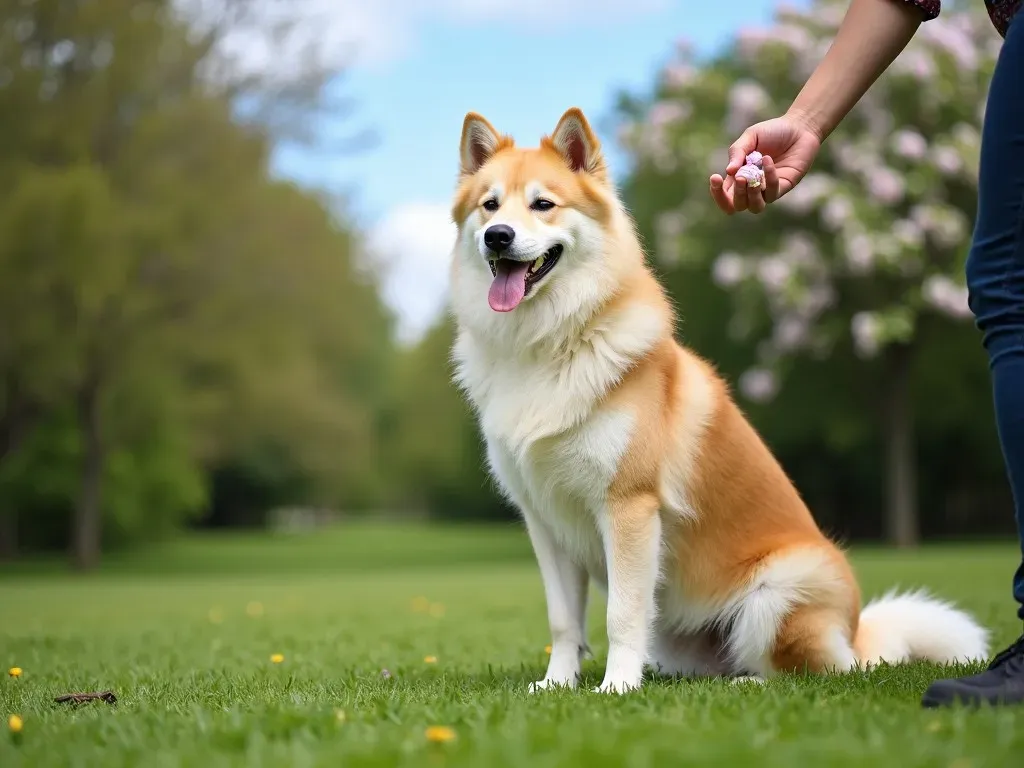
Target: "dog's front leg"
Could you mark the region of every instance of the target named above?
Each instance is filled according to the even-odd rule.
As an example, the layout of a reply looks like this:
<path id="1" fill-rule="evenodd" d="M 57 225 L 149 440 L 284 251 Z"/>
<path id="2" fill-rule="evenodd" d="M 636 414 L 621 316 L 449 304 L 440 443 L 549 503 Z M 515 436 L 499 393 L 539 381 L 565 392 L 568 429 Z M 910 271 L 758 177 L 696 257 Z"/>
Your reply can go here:
<path id="1" fill-rule="evenodd" d="M 524 514 L 527 527 L 541 573 L 545 592 L 551 639 L 551 654 L 546 674 L 542 680 L 532 684 L 531 689 L 535 691 L 555 686 L 575 687 L 580 673 L 582 657 L 587 647 L 585 628 L 588 576 L 584 568 L 574 563 L 556 540 L 547 525 L 534 515 Z"/>
<path id="2" fill-rule="evenodd" d="M 608 576 L 607 629 L 609 648 L 605 677 L 598 691 L 620 693 L 640 686 L 651 639 L 651 629 L 655 616 L 655 592 L 660 569 L 661 527 L 657 499 L 651 495 L 623 499 L 613 499 L 601 519 Z"/>

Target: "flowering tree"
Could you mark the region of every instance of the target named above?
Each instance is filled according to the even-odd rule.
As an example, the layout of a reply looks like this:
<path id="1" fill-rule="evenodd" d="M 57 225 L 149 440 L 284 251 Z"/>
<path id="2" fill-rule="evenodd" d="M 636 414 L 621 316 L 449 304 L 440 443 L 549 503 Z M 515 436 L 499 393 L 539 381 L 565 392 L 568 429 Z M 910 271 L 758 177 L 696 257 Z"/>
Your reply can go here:
<path id="1" fill-rule="evenodd" d="M 887 517 L 889 538 L 905 546 L 917 540 L 915 450 L 908 378 L 922 328 L 928 324 L 972 321 L 962 273 L 976 204 L 979 133 L 987 88 L 1001 41 L 983 12 L 951 10 L 921 26 L 920 33 L 827 142 L 805 180 L 760 216 L 726 217 L 714 208 L 707 191 L 707 175 L 725 168 L 728 144 L 751 124 L 783 113 L 830 45 L 848 3 L 816 0 L 808 10 L 779 7 L 771 27 L 741 30 L 726 53 L 709 62 L 698 62 L 684 45 L 660 73 L 654 101 L 631 107 L 621 138 L 633 157 L 636 173 L 664 180 L 663 207 L 657 218 L 656 256 L 664 269 L 705 268 L 732 297 L 732 336 L 758 340 L 758 364 L 739 377 L 739 392 L 751 401 L 770 401 L 784 384 L 787 368 L 798 354 L 825 360 L 846 343 L 863 359 L 880 358 L 885 366 L 885 440 L 887 447 Z"/>

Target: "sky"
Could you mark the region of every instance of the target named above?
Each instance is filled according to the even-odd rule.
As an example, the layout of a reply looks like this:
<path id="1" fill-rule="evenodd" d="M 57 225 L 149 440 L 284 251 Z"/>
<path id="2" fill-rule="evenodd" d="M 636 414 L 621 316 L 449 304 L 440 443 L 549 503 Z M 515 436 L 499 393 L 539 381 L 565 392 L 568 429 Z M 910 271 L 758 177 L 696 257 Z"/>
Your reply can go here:
<path id="1" fill-rule="evenodd" d="M 354 101 L 353 114 L 318 126 L 322 136 L 344 137 L 365 128 L 375 133 L 375 143 L 354 155 L 283 146 L 273 159 L 275 173 L 346 196 L 348 212 L 363 232 L 386 301 L 396 315 L 399 339 L 413 343 L 443 312 L 454 226 L 449 219 L 449 199 L 454 187 L 461 125 L 466 111 L 477 111 L 522 144 L 534 145 L 570 105 L 582 107 L 605 144 L 613 173 L 619 178 L 626 169 L 624 158 L 616 152 L 614 114 L 615 95 L 624 90 L 641 93 L 650 88 L 658 66 L 672 57 L 676 45 L 683 40 L 702 53 L 715 49 L 741 28 L 762 24 L 770 18 L 777 0 L 534 0 L 301 0 L 317 13 L 315 39 L 326 54 L 346 57 L 347 73 L 334 89 Z M 261 65 L 285 66 L 283 52 L 269 58 L 264 51 Z M 723 136 L 723 147 L 736 138 Z"/>

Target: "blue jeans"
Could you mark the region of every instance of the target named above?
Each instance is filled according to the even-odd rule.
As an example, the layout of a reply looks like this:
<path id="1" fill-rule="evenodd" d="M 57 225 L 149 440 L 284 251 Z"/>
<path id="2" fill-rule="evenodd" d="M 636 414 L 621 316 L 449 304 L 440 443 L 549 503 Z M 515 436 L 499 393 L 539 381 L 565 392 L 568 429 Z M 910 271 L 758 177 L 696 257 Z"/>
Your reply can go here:
<path id="1" fill-rule="evenodd" d="M 1007 33 L 991 83 L 982 134 L 978 205 L 974 233 L 966 271 L 972 309 L 990 360 L 997 427 L 1015 504 L 1015 518 L 1021 543 L 1022 561 L 1013 580 L 1013 594 L 1019 605 L 1018 614 L 1024 620 L 1024 100 L 1021 89 L 1024 78 L 1024 21 L 1019 13 Z"/>

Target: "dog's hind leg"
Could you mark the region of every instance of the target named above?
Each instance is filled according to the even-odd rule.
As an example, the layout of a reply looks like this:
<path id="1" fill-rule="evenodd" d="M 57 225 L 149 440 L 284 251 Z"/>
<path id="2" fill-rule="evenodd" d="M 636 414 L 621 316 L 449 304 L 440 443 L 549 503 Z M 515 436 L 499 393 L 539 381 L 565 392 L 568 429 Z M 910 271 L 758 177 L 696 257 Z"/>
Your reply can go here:
<path id="1" fill-rule="evenodd" d="M 806 605 L 796 608 L 783 622 L 771 653 L 770 662 L 772 671 L 822 674 L 847 672 L 856 667 L 857 663 L 851 639 L 851 628 L 844 616 L 832 608 Z"/>

